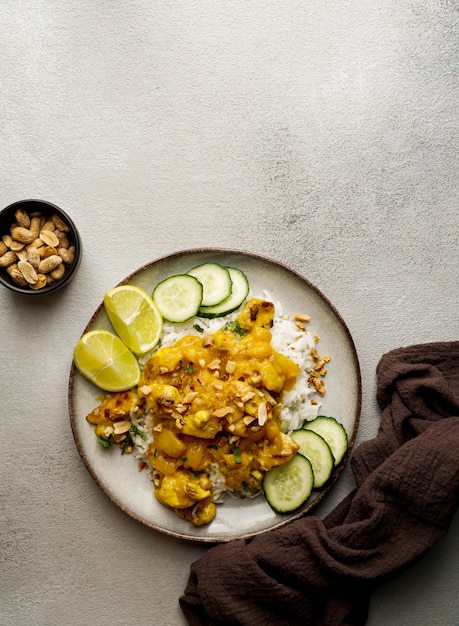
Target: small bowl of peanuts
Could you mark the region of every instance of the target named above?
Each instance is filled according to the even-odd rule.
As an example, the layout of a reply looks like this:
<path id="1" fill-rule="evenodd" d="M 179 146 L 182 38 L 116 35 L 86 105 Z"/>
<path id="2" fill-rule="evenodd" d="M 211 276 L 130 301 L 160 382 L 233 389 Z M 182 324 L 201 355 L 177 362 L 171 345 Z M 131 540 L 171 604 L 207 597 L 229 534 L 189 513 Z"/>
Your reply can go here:
<path id="1" fill-rule="evenodd" d="M 62 209 L 47 201 L 29 199 L 16 202 L 0 211 L 0 283 L 14 292 L 30 295 L 41 295 L 56 291 L 69 283 L 77 271 L 80 264 L 82 253 L 81 239 L 75 225 L 71 219 Z"/>

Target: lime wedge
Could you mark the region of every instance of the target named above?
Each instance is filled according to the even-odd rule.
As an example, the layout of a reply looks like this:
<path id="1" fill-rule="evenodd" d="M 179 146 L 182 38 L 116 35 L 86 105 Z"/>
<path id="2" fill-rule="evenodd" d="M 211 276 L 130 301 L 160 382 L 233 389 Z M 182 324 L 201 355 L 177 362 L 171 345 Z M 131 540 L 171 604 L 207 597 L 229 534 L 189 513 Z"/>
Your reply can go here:
<path id="1" fill-rule="evenodd" d="M 150 296 L 140 288 L 132 285 L 122 285 L 109 290 L 104 297 L 105 309 L 113 327 L 121 339 L 131 351 L 138 355 L 148 352 L 157 344 L 161 336 L 163 320 L 161 314 Z"/>
<path id="2" fill-rule="evenodd" d="M 74 350 L 74 363 L 82 375 L 102 390 L 112 392 L 124 391 L 132 388 L 138 383 L 140 376 L 140 368 L 135 356 L 117 336 L 107 330 L 92 330 L 83 335 L 78 342 Z"/>

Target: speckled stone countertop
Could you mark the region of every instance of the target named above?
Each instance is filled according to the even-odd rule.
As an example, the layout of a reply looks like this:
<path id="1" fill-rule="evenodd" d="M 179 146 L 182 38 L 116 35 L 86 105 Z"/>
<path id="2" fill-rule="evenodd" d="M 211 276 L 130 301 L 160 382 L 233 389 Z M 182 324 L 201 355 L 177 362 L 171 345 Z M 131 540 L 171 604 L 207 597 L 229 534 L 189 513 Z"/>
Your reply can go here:
<path id="1" fill-rule="evenodd" d="M 5 626 L 66 626 L 146 623 L 161 626 L 179 626 L 185 623 L 177 601 L 188 579 L 189 565 L 208 548 L 150 530 L 121 511 L 95 484 L 78 455 L 69 423 L 67 392 L 72 350 L 105 291 L 143 264 L 175 251 L 197 247 L 234 248 L 272 257 L 306 276 L 330 299 L 347 323 L 359 354 L 363 385 L 362 415 L 357 443 L 375 435 L 380 416 L 375 397 L 375 368 L 382 354 L 398 346 L 458 338 L 457 296 L 459 287 L 457 130 L 458 4 L 449 0 L 313 1 L 231 0 L 194 2 L 158 0 L 119 1 L 3 0 L 0 10 L 0 207 L 25 198 L 42 198 L 60 205 L 77 222 L 85 252 L 77 277 L 62 294 L 34 301 L 0 290 L 1 469 L 0 492 L 0 625 Z M 456 514 L 449 534 L 418 563 L 373 593 L 368 626 L 456 626 L 459 622 L 459 520 Z M 321 516 L 333 508 L 354 486 L 349 467 L 316 512 Z"/>

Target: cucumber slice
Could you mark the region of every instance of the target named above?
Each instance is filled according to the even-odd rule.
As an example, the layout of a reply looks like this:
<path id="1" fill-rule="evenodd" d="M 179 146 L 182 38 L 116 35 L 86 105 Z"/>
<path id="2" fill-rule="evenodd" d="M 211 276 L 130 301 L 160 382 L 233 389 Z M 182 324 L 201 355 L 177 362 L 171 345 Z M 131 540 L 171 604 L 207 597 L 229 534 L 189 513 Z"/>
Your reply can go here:
<path id="1" fill-rule="evenodd" d="M 265 475 L 263 482 L 263 488 L 265 496 L 272 509 L 278 513 L 289 513 L 299 508 L 309 497 L 312 491 L 314 479 L 313 471 L 309 459 L 297 453 L 292 459 L 285 464 L 270 469 Z"/>
<path id="2" fill-rule="evenodd" d="M 169 277 L 158 284 L 153 291 L 152 297 L 155 304 L 164 319 L 170 322 L 177 323 L 184 322 L 196 315 L 202 301 L 203 285 L 194 277 L 187 274 L 182 274 Z"/>
<path id="3" fill-rule="evenodd" d="M 303 429 L 313 431 L 322 437 L 328 444 L 331 450 L 335 460 L 335 467 L 339 464 L 343 458 L 348 448 L 348 439 L 347 434 L 343 426 L 335 418 L 326 416 L 318 416 L 318 417 L 304 425 Z"/>
<path id="4" fill-rule="evenodd" d="M 213 306 L 218 304 L 230 296 L 232 289 L 232 281 L 228 269 L 217 263 L 207 262 L 191 269 L 186 273 L 197 279 L 203 286 L 203 290 L 201 306 Z"/>
<path id="5" fill-rule="evenodd" d="M 235 311 L 244 301 L 246 299 L 249 292 L 249 284 L 246 275 L 239 269 L 231 267 L 227 267 L 232 283 L 232 290 L 230 296 L 225 299 L 220 303 L 211 307 L 201 306 L 198 312 L 199 317 L 212 318 L 221 317 Z"/>
<path id="6" fill-rule="evenodd" d="M 319 435 L 313 431 L 301 429 L 293 432 L 290 437 L 300 446 L 298 453 L 303 455 L 310 461 L 314 475 L 314 481 L 313 488 L 318 489 L 322 487 L 327 483 L 331 476 L 334 468 L 334 458 L 330 448 L 326 441 Z"/>

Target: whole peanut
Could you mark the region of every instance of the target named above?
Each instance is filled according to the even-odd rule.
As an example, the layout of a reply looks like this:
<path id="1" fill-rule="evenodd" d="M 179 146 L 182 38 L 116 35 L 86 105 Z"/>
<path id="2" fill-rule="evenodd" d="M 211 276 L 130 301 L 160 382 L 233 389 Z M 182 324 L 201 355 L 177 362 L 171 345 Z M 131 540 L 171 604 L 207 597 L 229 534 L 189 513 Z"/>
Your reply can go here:
<path id="1" fill-rule="evenodd" d="M 14 251 L 8 251 L 0 257 L 0 267 L 5 268 L 12 264 L 16 262 L 18 257 Z"/>
<path id="2" fill-rule="evenodd" d="M 11 228 L 11 235 L 13 240 L 17 242 L 25 244 L 29 244 L 33 242 L 36 238 L 36 234 L 31 230 L 20 226 L 15 227 Z"/>
<path id="3" fill-rule="evenodd" d="M 7 270 L 13 281 L 20 286 L 24 287 L 28 285 L 28 283 L 24 277 L 22 273 L 18 268 L 17 265 L 12 265 L 7 268 Z"/>
<path id="4" fill-rule="evenodd" d="M 75 250 L 74 246 L 70 246 L 70 248 L 69 249 L 59 248 L 58 253 L 62 260 L 66 265 L 71 265 L 74 259 L 75 254 Z"/>
<path id="5" fill-rule="evenodd" d="M 52 255 L 40 261 L 38 268 L 38 272 L 42 274 L 47 274 L 56 269 L 62 262 L 62 258 L 58 255 Z"/>
<path id="6" fill-rule="evenodd" d="M 27 229 L 30 227 L 31 220 L 29 216 L 25 210 L 23 209 L 18 209 L 15 213 L 15 219 L 18 225 Z"/>

